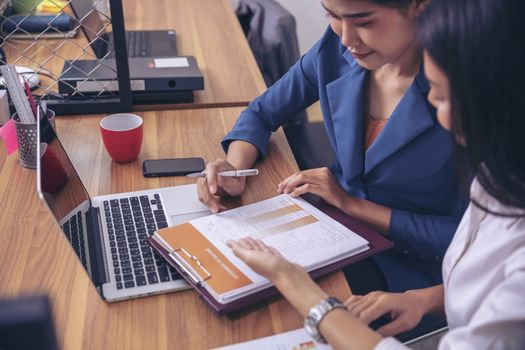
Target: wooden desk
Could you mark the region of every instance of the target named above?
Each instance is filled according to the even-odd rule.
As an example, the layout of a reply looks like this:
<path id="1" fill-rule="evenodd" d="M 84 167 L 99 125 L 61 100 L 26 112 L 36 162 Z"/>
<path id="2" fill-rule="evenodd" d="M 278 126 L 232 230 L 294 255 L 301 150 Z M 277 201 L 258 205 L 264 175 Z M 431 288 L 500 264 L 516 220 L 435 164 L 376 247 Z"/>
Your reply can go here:
<path id="1" fill-rule="evenodd" d="M 216 316 L 192 290 L 114 303 L 105 303 L 94 288 L 62 233 L 36 195 L 35 172 L 18 165 L 16 152 L 7 158 L 4 148 L 0 147 L 0 297 L 15 296 L 23 294 L 45 293 L 51 296 L 58 340 L 63 349 L 204 349 L 252 339 L 301 327 L 302 319 L 285 300 L 276 298 L 231 316 Z M 147 179 L 142 176 L 141 164 L 144 159 L 177 156 L 202 156 L 209 161 L 224 154 L 218 142 L 234 122 L 242 108 L 212 109 L 145 112 L 141 114 L 145 121 L 145 138 L 142 151 L 138 160 L 126 165 L 118 165 L 111 162 L 101 143 L 97 126 L 101 116 L 87 116 L 57 119 L 58 133 L 92 196 L 97 195 L 193 182 L 185 178 L 167 178 Z M 241 198 L 229 205 L 246 204 L 275 195 L 276 184 L 287 175 L 297 170 L 283 133 L 279 131 L 272 138 L 266 160 L 257 165 L 261 172 L 258 177 L 250 178 L 247 191 Z M 328 293 L 344 299 L 349 291 L 343 275 L 339 272 L 322 280 L 321 284 Z"/>
<path id="2" fill-rule="evenodd" d="M 135 110 L 174 109 L 245 106 L 267 88 L 234 12 L 228 0 L 163 0 L 149 1 L 123 0 L 126 29 L 176 29 L 177 35 L 178 55 L 194 55 L 204 76 L 205 91 L 195 91 L 195 99 L 194 103 L 150 105 L 137 105 Z M 44 69 L 56 75 L 60 75 L 65 59 L 93 59 L 94 57 L 80 29 L 77 37 L 67 41 L 43 39 L 34 42 L 30 40 L 10 40 L 3 46 L 10 64 L 23 53 L 24 57 L 15 63 L 35 68 L 42 64 Z M 41 80 L 45 87 L 51 87 L 53 92 L 58 92 L 58 88 L 53 79 L 41 76 Z M 81 48 L 86 48 L 84 54 Z"/>
<path id="3" fill-rule="evenodd" d="M 127 29 L 175 29 L 177 33 L 177 42 L 179 54 L 195 56 L 205 77 L 205 91 L 195 92 L 195 102 L 191 104 L 172 105 L 174 108 L 244 106 L 267 89 L 254 57 L 231 5 L 229 0 L 160 0 L 153 3 L 149 1 L 123 0 L 123 4 Z M 153 108 L 147 105 L 135 107 L 142 110 Z M 164 108 L 164 105 L 158 105 L 154 108 Z"/>

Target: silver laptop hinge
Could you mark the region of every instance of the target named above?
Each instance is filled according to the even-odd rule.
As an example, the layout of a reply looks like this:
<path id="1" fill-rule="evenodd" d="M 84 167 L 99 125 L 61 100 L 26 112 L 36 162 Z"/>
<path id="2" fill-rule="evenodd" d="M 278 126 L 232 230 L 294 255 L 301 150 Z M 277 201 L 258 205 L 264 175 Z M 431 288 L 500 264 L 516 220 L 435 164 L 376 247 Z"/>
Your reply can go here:
<path id="1" fill-rule="evenodd" d="M 104 232 L 102 222 L 102 218 L 100 209 L 97 207 L 92 207 L 95 209 L 98 219 L 99 233 L 101 241 L 101 244 L 103 252 L 103 262 L 105 271 L 106 279 L 107 282 L 114 282 L 110 278 L 108 263 L 108 255 L 106 249 L 104 236 Z"/>

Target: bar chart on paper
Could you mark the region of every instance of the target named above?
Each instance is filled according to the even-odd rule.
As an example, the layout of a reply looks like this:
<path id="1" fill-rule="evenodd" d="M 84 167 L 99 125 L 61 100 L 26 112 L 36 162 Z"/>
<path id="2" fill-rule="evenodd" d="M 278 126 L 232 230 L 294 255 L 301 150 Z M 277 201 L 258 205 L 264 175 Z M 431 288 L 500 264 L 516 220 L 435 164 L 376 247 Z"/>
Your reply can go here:
<path id="1" fill-rule="evenodd" d="M 325 255 L 327 251 L 331 251 L 335 257 L 343 249 L 348 252 L 349 248 L 361 249 L 367 242 L 357 235 L 301 199 L 293 198 L 287 195 L 280 195 L 267 200 L 208 217 L 201 218 L 191 222 L 199 231 L 206 232 L 206 236 L 216 245 L 225 246 L 228 240 L 236 240 L 247 237 L 261 240 L 277 249 L 284 257 L 295 262 L 308 265 L 307 256 L 309 261 L 315 260 L 316 255 Z"/>
<path id="2" fill-rule="evenodd" d="M 250 227 L 255 232 L 248 235 L 254 238 L 263 239 L 270 236 L 291 231 L 300 227 L 315 223 L 319 220 L 308 213 L 298 205 L 290 202 L 285 197 L 275 204 L 278 208 L 274 208 L 274 204 L 269 203 L 267 207 L 257 208 L 253 208 L 246 213 L 248 217 L 240 220 L 241 226 Z"/>

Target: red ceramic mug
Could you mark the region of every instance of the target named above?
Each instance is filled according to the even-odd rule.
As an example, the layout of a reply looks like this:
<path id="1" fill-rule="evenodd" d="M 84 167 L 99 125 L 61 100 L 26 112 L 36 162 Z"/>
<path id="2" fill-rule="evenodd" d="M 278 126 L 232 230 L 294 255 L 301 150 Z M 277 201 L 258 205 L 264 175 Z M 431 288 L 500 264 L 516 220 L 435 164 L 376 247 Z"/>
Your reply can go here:
<path id="1" fill-rule="evenodd" d="M 143 119 L 135 114 L 122 113 L 107 116 L 100 121 L 100 129 L 103 142 L 108 153 L 115 163 L 125 163 L 133 161 L 138 157 L 141 149 L 143 137 Z"/>

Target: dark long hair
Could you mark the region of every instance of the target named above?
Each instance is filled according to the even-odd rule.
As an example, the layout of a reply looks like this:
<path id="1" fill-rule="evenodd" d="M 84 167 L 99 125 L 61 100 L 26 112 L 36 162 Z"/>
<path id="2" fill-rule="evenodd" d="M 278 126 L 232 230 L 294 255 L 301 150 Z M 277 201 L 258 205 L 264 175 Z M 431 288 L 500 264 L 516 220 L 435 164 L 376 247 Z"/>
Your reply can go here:
<path id="1" fill-rule="evenodd" d="M 470 166 L 485 190 L 505 205 L 525 209 L 525 0 L 432 0 L 421 18 L 419 35 L 425 49 L 448 78 L 450 83 L 453 125 L 453 131 L 463 136 L 466 142 L 468 159 Z"/>

